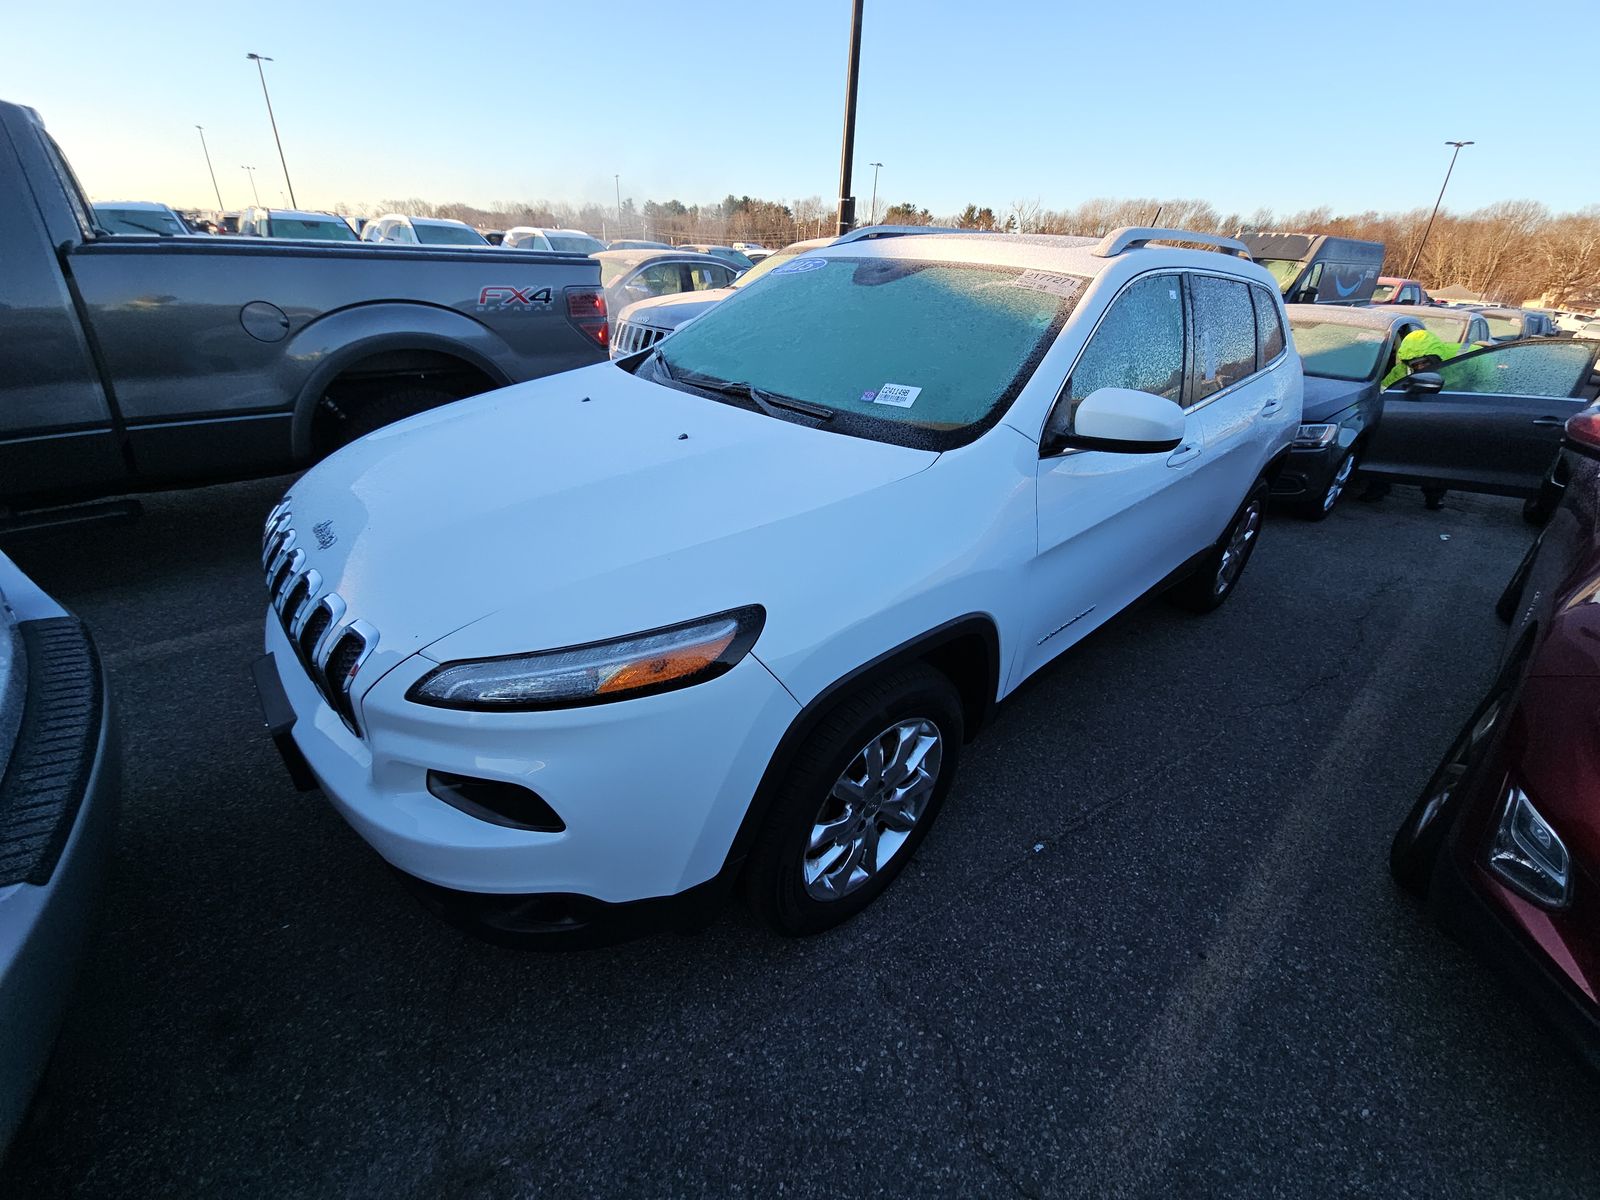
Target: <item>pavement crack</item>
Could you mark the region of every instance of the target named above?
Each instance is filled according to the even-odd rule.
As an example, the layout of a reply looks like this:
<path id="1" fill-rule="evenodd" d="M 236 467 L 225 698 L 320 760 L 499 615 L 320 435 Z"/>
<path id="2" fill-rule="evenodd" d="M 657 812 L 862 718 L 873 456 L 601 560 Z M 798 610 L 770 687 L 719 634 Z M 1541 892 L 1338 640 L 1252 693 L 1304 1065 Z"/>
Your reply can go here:
<path id="1" fill-rule="evenodd" d="M 980 1104 L 971 1081 L 965 1057 L 957 1041 L 943 1030 L 936 1027 L 921 1011 L 900 1003 L 886 982 L 880 981 L 879 990 L 884 1002 L 900 1013 L 905 1022 L 919 1033 L 925 1041 L 943 1045 L 953 1065 L 955 1091 L 961 1103 L 969 1142 L 977 1155 L 1014 1194 L 1027 1200 L 1039 1200 L 1040 1193 L 1012 1171 L 987 1143 L 989 1130 L 980 1113 Z"/>

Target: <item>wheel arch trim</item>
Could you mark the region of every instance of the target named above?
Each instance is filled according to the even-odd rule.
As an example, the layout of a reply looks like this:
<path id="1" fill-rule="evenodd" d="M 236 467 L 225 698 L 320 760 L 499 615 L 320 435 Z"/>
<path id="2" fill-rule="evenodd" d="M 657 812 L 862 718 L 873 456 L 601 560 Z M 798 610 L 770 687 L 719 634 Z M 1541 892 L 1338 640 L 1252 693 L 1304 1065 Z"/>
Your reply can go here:
<path id="1" fill-rule="evenodd" d="M 773 752 L 727 853 L 722 872 L 730 883 L 737 876 L 752 843 L 764 825 L 780 782 L 786 775 L 801 744 L 842 696 L 865 680 L 916 663 L 926 663 L 941 650 L 967 639 L 978 639 L 983 645 L 985 681 L 980 700 L 976 705 L 958 680 L 951 680 L 961 697 L 964 714 L 976 717 L 963 732 L 969 741 L 991 717 L 997 704 L 1000 674 L 1000 638 L 994 619 L 987 614 L 970 613 L 938 625 L 878 655 L 836 679 L 813 696 L 792 719 Z"/>

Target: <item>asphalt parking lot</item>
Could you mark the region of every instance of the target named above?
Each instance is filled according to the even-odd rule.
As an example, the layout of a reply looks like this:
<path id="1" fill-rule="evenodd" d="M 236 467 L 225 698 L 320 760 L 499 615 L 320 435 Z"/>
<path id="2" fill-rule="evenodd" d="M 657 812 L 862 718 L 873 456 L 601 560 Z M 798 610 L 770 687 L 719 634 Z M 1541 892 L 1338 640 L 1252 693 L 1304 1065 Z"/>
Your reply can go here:
<path id="1" fill-rule="evenodd" d="M 1235 597 L 1202 619 L 1156 603 L 1128 613 L 1021 692 L 974 747 L 939 825 L 901 881 L 858 921 L 807 942 L 775 939 L 735 907 L 704 932 L 555 957 L 479 945 L 428 917 L 317 793 L 294 792 L 263 733 L 245 669 L 258 643 L 263 599 L 255 556 L 260 521 L 286 480 L 153 496 L 140 523 L 12 541 L 13 558 L 95 627 L 120 706 L 126 751 L 125 807 L 100 930 L 35 1115 L 0 1170 L 3 1197 L 447 1197 L 739 1195 L 1165 1196 L 1600 1195 L 1600 1117 L 1595 1081 L 1484 971 L 1390 888 L 1385 859 L 1391 830 L 1492 675 L 1502 635 L 1491 605 L 1530 537 L 1514 502 L 1453 496 L 1435 513 L 1403 487 L 1380 505 L 1349 504 L 1320 526 L 1274 519 Z"/>

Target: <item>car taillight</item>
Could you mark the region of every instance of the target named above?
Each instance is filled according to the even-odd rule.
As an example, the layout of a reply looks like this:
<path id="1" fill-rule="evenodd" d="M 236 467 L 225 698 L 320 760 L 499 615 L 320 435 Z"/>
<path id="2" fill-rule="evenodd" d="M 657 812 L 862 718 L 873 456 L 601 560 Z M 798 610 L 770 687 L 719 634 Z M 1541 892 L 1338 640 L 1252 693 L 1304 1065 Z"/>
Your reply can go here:
<path id="1" fill-rule="evenodd" d="M 1585 410 L 1568 419 L 1565 426 L 1565 436 L 1577 445 L 1593 450 L 1600 450 L 1600 410 Z"/>
<path id="2" fill-rule="evenodd" d="M 565 290 L 568 320 L 603 349 L 609 346 L 609 329 L 605 297 L 602 290 L 588 287 L 567 287 Z"/>

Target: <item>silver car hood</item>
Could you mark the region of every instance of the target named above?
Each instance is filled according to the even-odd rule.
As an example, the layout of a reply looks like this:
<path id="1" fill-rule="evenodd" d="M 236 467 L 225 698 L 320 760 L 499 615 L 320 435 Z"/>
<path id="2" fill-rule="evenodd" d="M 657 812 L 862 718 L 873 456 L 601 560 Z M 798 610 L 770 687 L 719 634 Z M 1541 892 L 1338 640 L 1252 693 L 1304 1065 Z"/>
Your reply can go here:
<path id="1" fill-rule="evenodd" d="M 686 293 L 677 293 L 640 300 L 622 309 L 617 318 L 619 322 L 673 330 L 734 294 L 735 289 L 730 287 Z"/>

